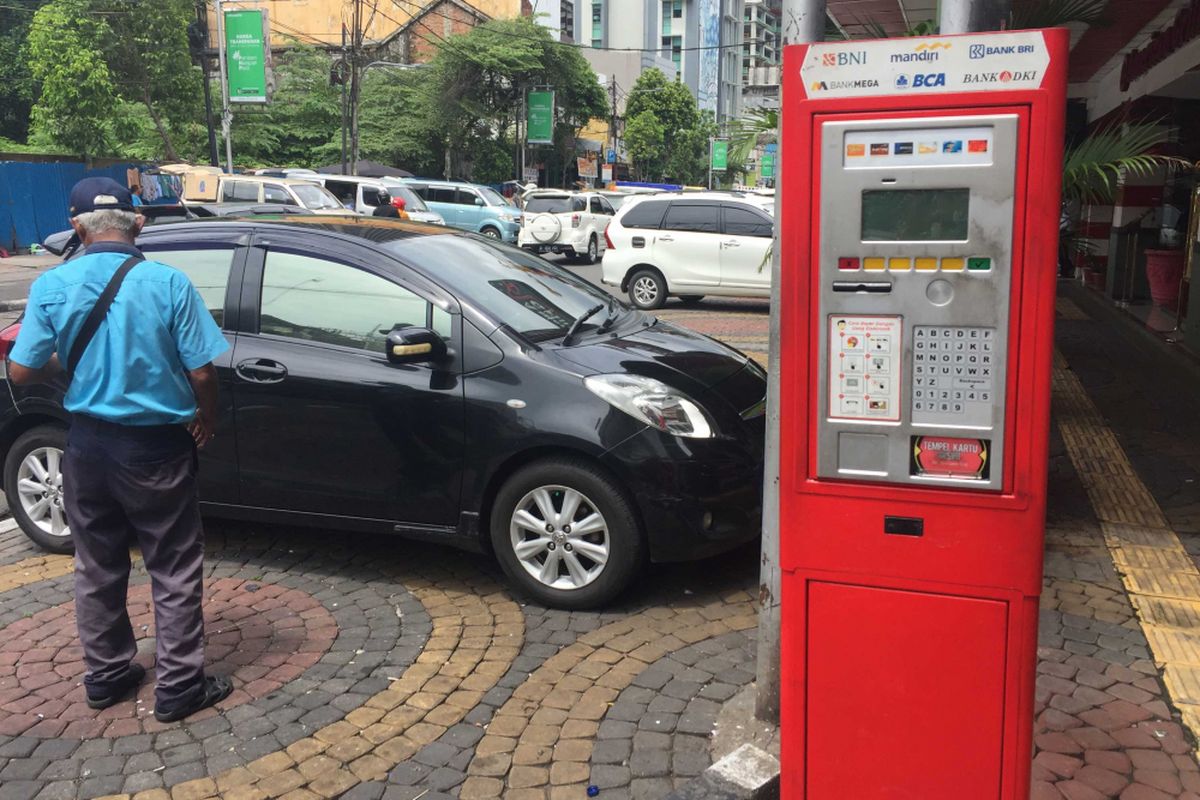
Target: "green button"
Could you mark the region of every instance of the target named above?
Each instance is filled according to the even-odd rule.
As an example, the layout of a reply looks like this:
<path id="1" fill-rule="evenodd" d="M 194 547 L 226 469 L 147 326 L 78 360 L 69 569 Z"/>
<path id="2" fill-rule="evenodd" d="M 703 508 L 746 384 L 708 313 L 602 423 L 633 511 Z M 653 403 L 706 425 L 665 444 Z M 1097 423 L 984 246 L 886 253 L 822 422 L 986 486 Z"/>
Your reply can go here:
<path id="1" fill-rule="evenodd" d="M 967 269 L 970 271 L 986 271 L 991 269 L 991 259 L 987 257 L 972 257 L 967 259 Z"/>

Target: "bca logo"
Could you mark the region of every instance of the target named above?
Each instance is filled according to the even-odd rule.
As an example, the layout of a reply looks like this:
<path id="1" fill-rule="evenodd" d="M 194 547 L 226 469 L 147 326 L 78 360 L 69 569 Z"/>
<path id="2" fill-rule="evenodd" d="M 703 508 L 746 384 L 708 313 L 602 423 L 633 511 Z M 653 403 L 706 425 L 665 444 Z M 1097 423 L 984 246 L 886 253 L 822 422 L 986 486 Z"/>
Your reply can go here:
<path id="1" fill-rule="evenodd" d="M 895 79 L 895 89 L 909 89 L 910 83 L 908 76 L 904 74 L 900 74 Z"/>
<path id="2" fill-rule="evenodd" d="M 931 73 L 927 74 L 917 74 L 913 76 L 912 85 L 913 88 L 927 88 L 944 87 L 946 83 L 946 78 L 945 73 Z"/>

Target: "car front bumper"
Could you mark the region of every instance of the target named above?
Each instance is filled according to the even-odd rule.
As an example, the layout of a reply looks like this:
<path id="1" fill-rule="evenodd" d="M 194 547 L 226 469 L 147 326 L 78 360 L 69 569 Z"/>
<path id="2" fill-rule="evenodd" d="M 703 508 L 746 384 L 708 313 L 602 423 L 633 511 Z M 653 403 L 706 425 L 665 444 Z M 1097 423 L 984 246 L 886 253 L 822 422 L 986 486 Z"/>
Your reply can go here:
<path id="1" fill-rule="evenodd" d="M 602 460 L 631 491 L 647 537 L 651 560 L 661 562 L 694 560 L 722 553 L 758 536 L 761 529 L 764 415 L 745 424 L 744 435 L 710 440 L 682 439 L 647 428 L 607 452 Z"/>

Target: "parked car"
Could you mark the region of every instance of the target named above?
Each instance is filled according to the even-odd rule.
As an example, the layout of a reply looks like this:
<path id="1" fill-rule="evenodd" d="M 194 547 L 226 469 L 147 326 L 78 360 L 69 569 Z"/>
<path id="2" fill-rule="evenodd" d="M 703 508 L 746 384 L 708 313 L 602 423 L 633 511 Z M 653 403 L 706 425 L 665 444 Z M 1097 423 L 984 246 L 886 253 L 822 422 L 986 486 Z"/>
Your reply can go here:
<path id="1" fill-rule="evenodd" d="M 402 222 L 381 226 L 358 216 L 336 219 L 165 221 L 146 228 L 137 242 L 146 254 L 187 273 L 232 346 L 217 362 L 221 400 L 216 438 L 202 451 L 198 491 L 207 515 L 406 535 L 494 554 L 514 583 L 543 603 L 573 608 L 604 604 L 628 586 L 644 563 L 691 559 L 719 553 L 755 536 L 759 527 L 766 373 L 741 352 L 623 305 L 598 287 L 520 249 L 456 231 Z M 62 510 L 59 467 L 68 424 L 61 385 L 0 388 L 0 445 L 5 489 L 17 523 L 33 541 L 59 553 L 73 548 Z M 0 353 L 6 358 L 21 323 L 0 331 Z"/>
<path id="2" fill-rule="evenodd" d="M 773 235 L 773 220 L 757 204 L 733 193 L 698 193 L 653 196 L 628 200 L 607 228 L 607 252 L 603 264 L 603 282 L 627 293 L 631 302 L 640 309 L 659 309 L 670 296 L 679 296 L 686 302 L 696 302 L 706 295 L 769 297 L 771 272 L 767 259 Z"/>
<path id="3" fill-rule="evenodd" d="M 216 175 L 208 173 L 197 172 L 184 175 L 184 204 L 227 203 L 296 205 L 318 214 L 344 215 L 348 212 L 337 199 L 323 188 L 309 181 L 292 178 L 278 178 L 250 175 Z"/>
<path id="4" fill-rule="evenodd" d="M 499 193 L 488 187 L 450 181 L 414 179 L 403 179 L 425 202 L 428 207 L 442 216 L 446 224 L 460 229 L 479 233 L 508 242 L 516 242 L 522 219 L 522 211 L 512 205 Z"/>
<path id="5" fill-rule="evenodd" d="M 380 204 L 380 193 L 385 191 L 392 197 L 399 197 L 405 201 L 405 210 L 411 220 L 433 224 L 445 224 L 443 217 L 429 208 L 413 189 L 397 179 L 378 179 L 355 176 L 314 174 L 304 179 L 322 185 L 346 207 L 360 214 L 371 215 Z"/>
<path id="6" fill-rule="evenodd" d="M 563 254 L 593 265 L 603 254 L 605 230 L 615 211 L 609 201 L 598 193 L 574 193 L 563 191 L 542 190 L 524 195 L 524 218 L 517 242 L 522 248 L 539 254 L 549 252 Z"/>

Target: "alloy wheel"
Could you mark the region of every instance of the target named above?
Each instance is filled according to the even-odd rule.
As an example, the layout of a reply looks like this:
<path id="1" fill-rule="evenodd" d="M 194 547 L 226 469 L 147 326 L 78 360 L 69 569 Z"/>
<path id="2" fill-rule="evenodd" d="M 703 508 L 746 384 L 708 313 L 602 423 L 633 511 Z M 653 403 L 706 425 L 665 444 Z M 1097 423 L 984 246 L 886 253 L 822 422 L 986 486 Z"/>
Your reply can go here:
<path id="1" fill-rule="evenodd" d="M 658 294 L 658 287 L 654 279 L 649 276 L 644 275 L 635 280 L 633 287 L 633 291 L 634 297 L 638 304 L 648 306 L 653 304 L 657 300 Z"/>
<path id="2" fill-rule="evenodd" d="M 607 521 L 587 496 L 575 489 L 559 485 L 548 485 L 536 488 L 526 494 L 516 506 L 510 520 L 510 535 L 511 545 L 519 563 L 526 572 L 547 587 L 565 590 L 579 589 L 593 582 L 603 571 L 609 559 L 611 543 Z"/>
<path id="3" fill-rule="evenodd" d="M 26 515 L 40 529 L 53 536 L 65 538 L 71 536 L 65 513 L 63 485 L 61 468 L 62 452 L 58 448 L 42 447 L 30 451 L 22 461 L 18 469 L 17 482 L 18 499 Z"/>

